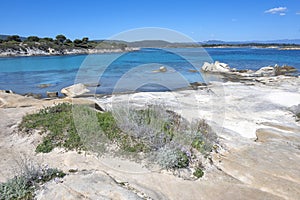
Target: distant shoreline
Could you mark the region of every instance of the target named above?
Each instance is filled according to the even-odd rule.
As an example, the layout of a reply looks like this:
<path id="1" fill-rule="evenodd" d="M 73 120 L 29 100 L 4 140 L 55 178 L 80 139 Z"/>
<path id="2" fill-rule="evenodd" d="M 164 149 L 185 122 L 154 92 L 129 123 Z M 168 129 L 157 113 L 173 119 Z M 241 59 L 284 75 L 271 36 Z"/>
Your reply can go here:
<path id="1" fill-rule="evenodd" d="M 218 46 L 206 46 L 202 48 L 210 48 L 214 49 L 214 48 L 216 49 L 221 48 L 219 49 L 224 48 L 250 48 L 265 49 L 269 49 L 286 50 L 300 50 L 300 46 L 294 47 L 284 47 L 269 45 L 271 46 L 234 46 L 228 45 L 230 46 L 225 45 L 222 45 Z"/>
<path id="2" fill-rule="evenodd" d="M 59 56 L 78 55 L 83 55 L 96 54 L 115 53 L 121 53 L 126 52 L 137 51 L 141 49 L 139 48 L 135 48 L 127 47 L 124 49 L 79 49 L 65 50 L 62 52 L 54 52 L 52 53 L 44 51 L 36 50 L 31 50 L 31 52 L 30 53 L 26 53 L 29 51 L 22 51 L 20 52 L 19 50 L 11 51 L 6 51 L 0 52 L 0 58 L 7 58 L 26 57 L 46 56 Z"/>
<path id="3" fill-rule="evenodd" d="M 127 52 L 138 51 L 142 48 L 148 48 L 146 47 L 128 47 L 125 49 L 77 49 L 67 50 L 63 52 L 56 52 L 52 53 L 46 52 L 42 52 L 39 50 L 35 51 L 31 51 L 31 53 L 21 52 L 19 50 L 11 51 L 6 51 L 0 52 L 0 58 L 7 58 L 26 57 L 47 56 L 59 56 L 80 55 L 98 54 L 113 53 L 120 53 Z M 154 48 L 191 48 L 218 49 L 233 48 L 231 49 L 242 48 L 248 48 L 267 49 L 288 50 L 300 50 L 300 46 L 298 47 L 290 47 L 268 46 L 233 46 L 221 45 L 219 46 L 210 46 L 188 47 L 151 47 Z"/>

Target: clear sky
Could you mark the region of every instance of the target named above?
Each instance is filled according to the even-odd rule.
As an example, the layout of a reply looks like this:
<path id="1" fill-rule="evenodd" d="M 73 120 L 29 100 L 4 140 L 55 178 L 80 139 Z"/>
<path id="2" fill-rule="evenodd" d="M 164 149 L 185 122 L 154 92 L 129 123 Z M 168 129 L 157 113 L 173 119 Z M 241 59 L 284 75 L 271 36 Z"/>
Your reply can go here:
<path id="1" fill-rule="evenodd" d="M 17 34 L 21 36 L 25 36 L 36 35 L 42 37 L 54 37 L 58 34 L 63 34 L 72 39 L 81 38 L 86 36 L 92 39 L 104 39 L 123 31 L 136 28 L 147 27 L 159 27 L 171 29 L 181 32 L 189 36 L 198 41 L 211 40 L 219 40 L 232 41 L 286 39 L 300 39 L 300 0 L 187 0 L 183 1 L 171 0 L 61 0 L 0 0 L 0 34 Z"/>

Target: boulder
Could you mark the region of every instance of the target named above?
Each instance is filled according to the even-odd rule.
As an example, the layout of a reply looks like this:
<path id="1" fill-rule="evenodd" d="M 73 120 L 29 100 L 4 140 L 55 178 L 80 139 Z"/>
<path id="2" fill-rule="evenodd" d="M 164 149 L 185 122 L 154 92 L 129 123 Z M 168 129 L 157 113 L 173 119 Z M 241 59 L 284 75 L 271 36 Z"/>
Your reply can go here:
<path id="1" fill-rule="evenodd" d="M 66 96 L 71 97 L 76 97 L 81 95 L 85 93 L 91 91 L 89 90 L 88 90 L 84 84 L 80 83 L 67 87 L 62 89 L 61 92 L 63 94 Z"/>
<path id="2" fill-rule="evenodd" d="M 207 84 L 206 83 L 196 82 L 192 82 L 194 83 L 190 83 L 190 86 L 194 89 L 198 89 L 200 86 L 200 88 L 203 87 L 207 87 Z"/>
<path id="3" fill-rule="evenodd" d="M 231 71 L 229 66 L 227 66 L 229 65 L 225 63 L 221 63 L 218 61 L 214 62 L 216 63 L 212 63 L 204 62 L 204 63 L 202 67 L 202 70 L 206 72 L 219 72 L 224 73 L 229 72 Z"/>
<path id="4" fill-rule="evenodd" d="M 277 66 L 273 67 L 275 68 L 275 73 L 276 77 L 278 75 L 283 75 L 289 73 L 293 73 L 298 71 L 295 67 L 289 66 L 288 66 L 285 65 L 281 67 Z"/>
<path id="5" fill-rule="evenodd" d="M 275 76 L 275 68 L 271 66 L 266 66 L 268 67 L 263 67 L 258 70 L 253 74 L 256 76 L 262 76 L 264 77 Z"/>
<path id="6" fill-rule="evenodd" d="M 0 90 L 1 93 L 13 94 L 15 93 L 11 90 Z"/>
<path id="7" fill-rule="evenodd" d="M 166 72 L 167 70 L 168 69 L 164 66 L 161 66 L 159 69 L 160 72 Z"/>
<path id="8" fill-rule="evenodd" d="M 152 71 L 156 73 L 163 72 L 167 72 L 167 68 L 165 66 L 161 66 L 158 70 L 154 70 Z"/>
<path id="9" fill-rule="evenodd" d="M 41 99 L 42 97 L 42 95 L 41 94 L 27 93 L 23 96 L 28 97 L 32 97 L 36 99 Z"/>
<path id="10" fill-rule="evenodd" d="M 289 72 L 297 72 L 298 71 L 295 67 L 291 66 L 285 66 L 287 65 L 283 66 L 282 65 L 281 69 L 286 71 Z"/>
<path id="11" fill-rule="evenodd" d="M 47 91 L 46 93 L 47 97 L 51 98 L 55 98 L 58 97 L 58 92 L 53 92 Z"/>

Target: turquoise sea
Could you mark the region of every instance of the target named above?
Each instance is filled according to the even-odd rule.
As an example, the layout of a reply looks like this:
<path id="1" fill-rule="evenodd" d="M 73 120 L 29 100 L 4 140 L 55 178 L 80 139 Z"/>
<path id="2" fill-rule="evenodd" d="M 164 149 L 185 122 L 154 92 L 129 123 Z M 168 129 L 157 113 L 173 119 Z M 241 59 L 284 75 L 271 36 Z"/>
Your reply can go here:
<path id="1" fill-rule="evenodd" d="M 114 92 L 141 91 L 160 91 L 171 90 L 186 86 L 189 82 L 202 81 L 207 81 L 200 73 L 193 72 L 194 69 L 199 69 L 205 61 L 212 62 L 217 60 L 221 62 L 228 63 L 232 68 L 243 69 L 251 69 L 255 70 L 265 66 L 277 64 L 295 66 L 300 72 L 300 50 L 288 50 L 245 48 L 225 48 L 215 49 L 211 48 L 205 49 L 195 48 L 173 49 L 159 49 L 149 48 L 133 52 L 89 55 L 49 56 L 0 58 L 0 89 L 11 90 L 17 93 L 23 94 L 31 92 L 45 95 L 46 91 L 59 91 L 64 87 L 80 82 L 91 84 L 101 83 L 101 87 L 95 88 L 90 86 L 91 92 L 102 93 L 108 94 Z M 162 66 L 167 67 L 168 71 L 164 73 L 154 72 Z M 51 84 L 46 88 L 37 87 L 41 84 Z"/>

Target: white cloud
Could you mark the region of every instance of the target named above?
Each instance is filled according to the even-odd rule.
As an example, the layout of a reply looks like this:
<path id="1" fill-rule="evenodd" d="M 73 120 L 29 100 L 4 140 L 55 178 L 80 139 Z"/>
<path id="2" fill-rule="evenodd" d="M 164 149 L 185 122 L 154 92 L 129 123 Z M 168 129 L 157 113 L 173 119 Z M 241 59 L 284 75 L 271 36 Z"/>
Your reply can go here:
<path id="1" fill-rule="evenodd" d="M 280 13 L 278 14 L 280 15 L 285 14 L 286 10 L 287 12 L 287 7 L 276 7 L 278 8 L 273 8 L 265 11 L 265 13 L 276 14 Z"/>
<path id="2" fill-rule="evenodd" d="M 285 14 L 287 13 L 281 13 L 278 15 L 283 16 L 287 15 Z"/>

